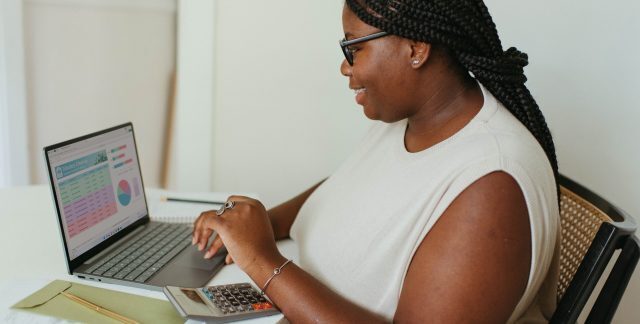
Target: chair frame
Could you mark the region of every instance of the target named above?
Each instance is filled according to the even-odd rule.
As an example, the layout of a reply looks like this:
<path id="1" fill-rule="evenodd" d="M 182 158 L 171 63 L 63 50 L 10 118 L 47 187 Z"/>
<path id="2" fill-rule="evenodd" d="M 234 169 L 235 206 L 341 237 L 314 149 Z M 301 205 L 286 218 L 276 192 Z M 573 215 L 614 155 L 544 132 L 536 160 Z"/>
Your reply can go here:
<path id="1" fill-rule="evenodd" d="M 612 223 L 606 222 L 602 223 L 584 257 L 552 316 L 550 323 L 575 323 L 592 293 L 615 251 L 620 249 L 621 251 L 587 318 L 586 323 L 610 323 L 615 313 L 640 256 L 640 249 L 638 239 L 633 236 L 636 229 L 636 224 L 632 217 L 593 192 L 565 176 L 560 175 L 558 180 L 561 186 L 573 192 L 589 202 L 609 216 L 613 221 Z"/>

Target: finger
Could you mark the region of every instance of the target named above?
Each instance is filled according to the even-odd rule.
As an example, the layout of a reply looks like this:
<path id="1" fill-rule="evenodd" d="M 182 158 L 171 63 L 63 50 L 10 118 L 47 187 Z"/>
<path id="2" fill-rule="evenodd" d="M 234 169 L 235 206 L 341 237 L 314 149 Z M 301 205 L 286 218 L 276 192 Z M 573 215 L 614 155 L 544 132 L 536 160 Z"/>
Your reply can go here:
<path id="1" fill-rule="evenodd" d="M 217 216 L 214 211 L 212 214 L 209 214 L 205 217 L 203 219 L 200 225 L 201 229 L 201 230 L 206 229 L 214 231 L 220 233 L 219 228 L 220 228 L 223 221 L 223 216 L 227 215 L 225 214 L 226 215 Z"/>
<path id="2" fill-rule="evenodd" d="M 196 243 L 198 246 L 198 250 L 201 251 L 205 250 L 209 240 L 215 229 L 207 225 L 207 219 L 217 219 L 219 216 L 214 212 L 208 212 L 203 218 L 200 224 L 200 229 L 198 233 L 198 240 Z"/>
<path id="3" fill-rule="evenodd" d="M 197 239 L 198 235 L 197 234 L 199 230 L 199 224 L 200 224 L 205 213 L 203 212 L 197 217 L 193 224 L 192 235 L 192 245 L 196 245 L 194 244 L 198 241 Z"/>
<path id="4" fill-rule="evenodd" d="M 204 220 L 207 216 L 208 215 L 214 211 L 206 211 L 202 213 L 201 213 L 194 223 L 194 225 L 192 233 L 192 245 L 194 245 L 200 240 L 200 236 L 202 229 Z"/>
<path id="5" fill-rule="evenodd" d="M 206 247 L 207 244 L 210 237 L 213 233 L 213 230 L 207 228 L 203 228 L 200 232 L 199 237 L 199 239 L 197 243 L 197 247 L 199 251 L 203 251 Z"/>
<path id="6" fill-rule="evenodd" d="M 208 259 L 214 256 L 223 245 L 224 245 L 222 240 L 221 240 L 220 236 L 217 236 L 214 240 L 211 245 L 208 249 L 204 256 L 205 259 Z"/>
<path id="7" fill-rule="evenodd" d="M 232 254 L 227 254 L 226 258 L 225 259 L 225 264 L 228 264 L 226 265 L 233 263 L 234 261 L 231 255 Z"/>

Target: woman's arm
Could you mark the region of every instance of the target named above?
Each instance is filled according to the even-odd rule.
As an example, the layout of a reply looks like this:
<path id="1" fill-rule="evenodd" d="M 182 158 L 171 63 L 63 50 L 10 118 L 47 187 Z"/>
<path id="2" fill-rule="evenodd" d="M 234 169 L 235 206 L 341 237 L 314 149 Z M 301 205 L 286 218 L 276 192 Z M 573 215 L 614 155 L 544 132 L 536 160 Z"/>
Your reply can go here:
<path id="1" fill-rule="evenodd" d="M 524 292 L 527 285 L 531 263 L 531 239 L 528 212 L 524 197 L 517 182 L 509 175 L 503 172 L 494 172 L 483 177 L 464 190 L 452 203 L 423 240 L 415 253 L 405 278 L 395 318 L 399 322 L 414 322 L 421 318 L 433 323 L 506 323 Z"/>
<path id="2" fill-rule="evenodd" d="M 275 207 L 271 208 L 268 212 L 269 217 L 274 233 L 275 239 L 278 240 L 288 238 L 290 233 L 290 229 L 301 207 L 308 198 L 325 180 L 323 180 L 295 197 Z"/>

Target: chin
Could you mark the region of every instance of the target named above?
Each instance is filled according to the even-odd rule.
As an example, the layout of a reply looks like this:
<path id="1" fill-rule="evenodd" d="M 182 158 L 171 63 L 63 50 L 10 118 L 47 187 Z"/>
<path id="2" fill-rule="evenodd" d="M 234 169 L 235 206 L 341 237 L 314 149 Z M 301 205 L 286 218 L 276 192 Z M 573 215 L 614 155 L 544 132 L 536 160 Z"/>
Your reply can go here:
<path id="1" fill-rule="evenodd" d="M 365 116 L 369 119 L 372 120 L 377 121 L 381 121 L 387 123 L 393 123 L 398 121 L 402 119 L 395 118 L 392 116 L 386 116 L 381 114 L 377 111 L 372 109 L 367 109 L 365 106 L 363 110 Z"/>
<path id="2" fill-rule="evenodd" d="M 381 117 L 379 113 L 374 109 L 368 106 L 363 106 L 363 112 L 366 117 L 371 120 L 381 120 Z"/>

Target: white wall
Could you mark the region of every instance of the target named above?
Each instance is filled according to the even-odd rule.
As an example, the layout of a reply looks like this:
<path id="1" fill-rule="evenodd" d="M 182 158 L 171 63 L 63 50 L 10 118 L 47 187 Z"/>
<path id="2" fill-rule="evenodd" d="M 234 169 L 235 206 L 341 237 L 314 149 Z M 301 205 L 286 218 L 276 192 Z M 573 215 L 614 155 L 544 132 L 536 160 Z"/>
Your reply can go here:
<path id="1" fill-rule="evenodd" d="M 0 0 L 0 187 L 19 185 L 25 185 L 29 183 L 29 177 L 27 141 L 27 123 L 24 66 L 23 23 L 23 11 L 22 0 Z"/>
<path id="2" fill-rule="evenodd" d="M 170 78 L 175 65 L 175 14 L 176 8 L 174 0 L 133 0 L 125 1 L 103 0 L 25 0 L 24 13 L 26 63 L 27 69 L 31 171 L 32 180 L 36 183 L 46 182 L 42 151 L 43 146 L 128 121 L 134 122 L 142 167 L 146 185 L 157 186 L 159 181 Z"/>
<path id="3" fill-rule="evenodd" d="M 213 189 L 229 191 L 250 191 L 258 193 L 267 206 L 272 206 L 304 190 L 332 173 L 360 139 L 368 122 L 355 102 L 347 81 L 339 72 L 339 65 L 343 57 L 337 41 L 343 37 L 341 22 L 342 0 L 315 1 L 275 0 L 271 1 L 239 0 L 218 0 L 216 12 L 216 99 L 213 126 Z"/>
<path id="4" fill-rule="evenodd" d="M 168 187 L 173 190 L 204 191 L 211 190 L 213 128 L 211 126 L 215 94 L 214 84 L 215 76 L 214 60 L 215 56 L 215 2 L 210 0 L 178 0 L 177 87 L 176 101 L 171 138 L 171 152 Z"/>

